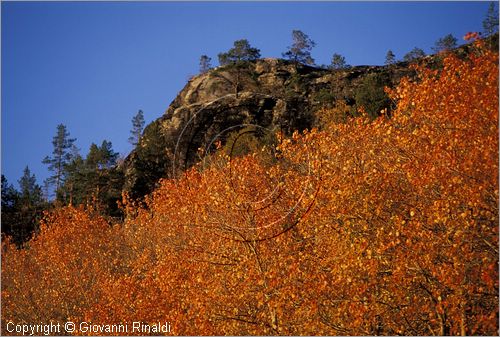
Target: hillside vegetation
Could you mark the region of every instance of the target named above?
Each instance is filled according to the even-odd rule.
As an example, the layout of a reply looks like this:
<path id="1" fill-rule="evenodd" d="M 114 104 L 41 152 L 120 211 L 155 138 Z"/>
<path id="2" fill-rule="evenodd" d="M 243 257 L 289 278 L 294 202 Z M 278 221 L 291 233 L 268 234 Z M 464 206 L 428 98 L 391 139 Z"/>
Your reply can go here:
<path id="1" fill-rule="evenodd" d="M 498 331 L 498 54 L 485 48 L 478 39 L 466 57 L 444 52 L 441 67 L 415 66 L 416 79 L 403 78 L 396 88 L 386 90 L 395 106 L 390 116 L 370 117 L 360 109 L 360 117 L 346 119 L 340 104 L 322 109 L 322 129 L 296 132 L 291 136 L 279 132 L 262 149 L 248 138 L 245 146 L 259 150 L 234 157 L 234 149 L 215 141 L 216 151 L 175 178 L 161 180 L 158 187 L 139 204 L 124 193 L 120 206 L 125 215 L 124 223 L 110 223 L 91 207 L 64 207 L 45 214 L 40 231 L 22 250 L 7 242 L 2 242 L 2 334 L 6 335 L 6 322 L 91 322 L 101 324 L 140 321 L 150 324 L 167 321 L 172 324 L 172 333 L 180 335 L 436 335 L 497 335 Z"/>

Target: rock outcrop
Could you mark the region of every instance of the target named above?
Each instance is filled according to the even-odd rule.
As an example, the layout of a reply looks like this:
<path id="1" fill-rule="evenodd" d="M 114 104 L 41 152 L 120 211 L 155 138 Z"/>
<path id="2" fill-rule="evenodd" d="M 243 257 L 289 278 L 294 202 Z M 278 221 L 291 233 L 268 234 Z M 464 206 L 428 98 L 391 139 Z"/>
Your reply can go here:
<path id="1" fill-rule="evenodd" d="M 189 167 L 199 159 L 199 148 L 211 151 L 215 139 L 224 141 L 230 133 L 251 125 L 256 125 L 269 130 L 279 129 L 286 133 L 313 127 L 316 121 L 316 113 L 322 107 L 331 105 L 340 99 L 353 107 L 356 103 L 356 92 L 365 78 L 371 74 L 384 74 L 389 86 L 397 84 L 401 78 L 412 73 L 404 63 L 388 66 L 360 66 L 337 70 L 331 70 L 312 67 L 279 59 L 261 59 L 256 61 L 219 67 L 191 78 L 161 117 L 147 126 L 137 147 L 127 158 L 124 163 L 124 170 L 126 179 L 125 188 L 136 198 L 153 191 L 156 182 L 161 178 L 175 175 L 177 171 Z"/>

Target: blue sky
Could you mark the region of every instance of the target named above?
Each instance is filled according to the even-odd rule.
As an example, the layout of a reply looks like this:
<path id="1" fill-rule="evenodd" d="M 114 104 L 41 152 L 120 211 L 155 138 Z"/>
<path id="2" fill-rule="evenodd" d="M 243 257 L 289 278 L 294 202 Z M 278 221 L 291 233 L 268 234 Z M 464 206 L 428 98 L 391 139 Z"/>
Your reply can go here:
<path id="1" fill-rule="evenodd" d="M 115 150 L 126 156 L 133 148 L 127 141 L 131 127 L 131 118 L 142 108 L 147 123 L 161 116 L 191 75 L 198 74 L 200 54 L 208 54 L 216 65 L 217 53 L 229 50 L 235 40 L 245 38 L 254 46 L 260 49 L 262 57 L 279 57 L 291 43 L 291 30 L 298 29 L 309 35 L 317 44 L 312 53 L 318 64 L 329 64 L 333 53 L 343 54 L 350 65 L 383 64 L 387 50 L 392 49 L 398 59 L 416 46 L 430 53 L 436 39 L 451 33 L 462 43 L 462 36 L 469 31 L 480 31 L 490 2 L 216 2 L 15 2 L 1 1 L 1 74 L 2 172 L 16 187 L 25 165 L 29 166 L 40 184 L 50 174 L 41 160 L 52 152 L 52 139 L 59 123 L 65 124 L 84 156 L 92 142 L 100 144 L 104 139 L 111 141 Z"/>

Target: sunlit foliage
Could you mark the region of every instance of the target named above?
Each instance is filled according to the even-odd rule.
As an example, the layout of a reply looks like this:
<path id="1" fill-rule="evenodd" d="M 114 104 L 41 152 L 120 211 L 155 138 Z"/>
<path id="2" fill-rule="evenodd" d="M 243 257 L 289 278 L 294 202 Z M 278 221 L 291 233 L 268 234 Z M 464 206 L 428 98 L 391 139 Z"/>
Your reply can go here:
<path id="1" fill-rule="evenodd" d="M 386 90 L 396 105 L 391 118 L 349 118 L 325 124 L 322 131 L 315 130 L 280 140 L 274 164 L 264 163 L 256 153 L 234 159 L 221 150 L 210 161 L 210 166 L 196 165 L 177 180 L 162 180 L 160 186 L 139 206 L 124 195 L 122 206 L 127 217 L 123 224 L 109 224 L 93 211 L 68 207 L 46 215 L 39 234 L 21 251 L 8 243 L 2 245 L 2 328 L 7 322 L 82 321 L 111 324 L 137 320 L 145 322 L 171 321 L 174 334 L 203 335 L 264 335 L 268 334 L 343 335 L 417 335 L 476 334 L 497 335 L 498 327 L 498 55 L 487 50 L 477 40 L 475 49 L 465 60 L 446 54 L 441 71 L 418 68 L 419 78 L 414 82 L 404 79 L 395 90 Z"/>

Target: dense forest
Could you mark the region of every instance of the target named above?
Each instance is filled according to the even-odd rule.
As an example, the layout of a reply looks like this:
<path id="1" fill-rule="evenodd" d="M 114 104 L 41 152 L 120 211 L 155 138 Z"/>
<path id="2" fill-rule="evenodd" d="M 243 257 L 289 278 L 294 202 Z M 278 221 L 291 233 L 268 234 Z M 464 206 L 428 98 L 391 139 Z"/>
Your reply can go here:
<path id="1" fill-rule="evenodd" d="M 2 242 L 2 334 L 8 334 L 7 322 L 77 322 L 76 334 L 138 334 L 113 330 L 112 324 L 139 321 L 151 326 L 168 321 L 173 335 L 498 335 L 498 147 L 498 52 L 475 34 L 467 34 L 470 43 L 465 54 L 441 50 L 433 64 L 415 63 L 410 66 L 415 75 L 403 78 L 395 88 L 384 88 L 389 106 L 371 115 L 362 104 L 355 109 L 344 102 L 334 102 L 317 110 L 316 128 L 290 133 L 282 131 L 264 135 L 256 128 L 248 127 L 228 137 L 225 142 L 214 141 L 214 150 L 200 153 L 201 159 L 176 177 L 163 177 L 145 197 L 133 198 L 127 191 L 113 188 L 122 184 L 117 157 L 108 142 L 92 146 L 86 159 L 74 155 L 71 162 L 81 168 L 61 182 L 57 203 L 45 208 L 37 196 L 35 205 L 47 209 L 40 217 L 30 213 L 30 227 L 20 236 L 5 235 Z M 27 168 L 22 185 L 23 193 L 13 191 L 2 178 L 2 218 L 14 203 L 4 204 L 4 193 L 9 192 L 16 205 L 33 202 L 29 195 L 42 193 Z M 71 140 L 61 126 L 57 132 L 67 154 L 71 153 Z M 56 153 L 46 159 L 58 181 Z M 95 330 L 78 329 L 79 322 L 93 322 Z M 131 142 L 139 142 L 140 133 L 132 132 Z M 140 115 L 134 125 L 141 129 Z M 335 64 L 344 64 L 338 56 Z"/>

